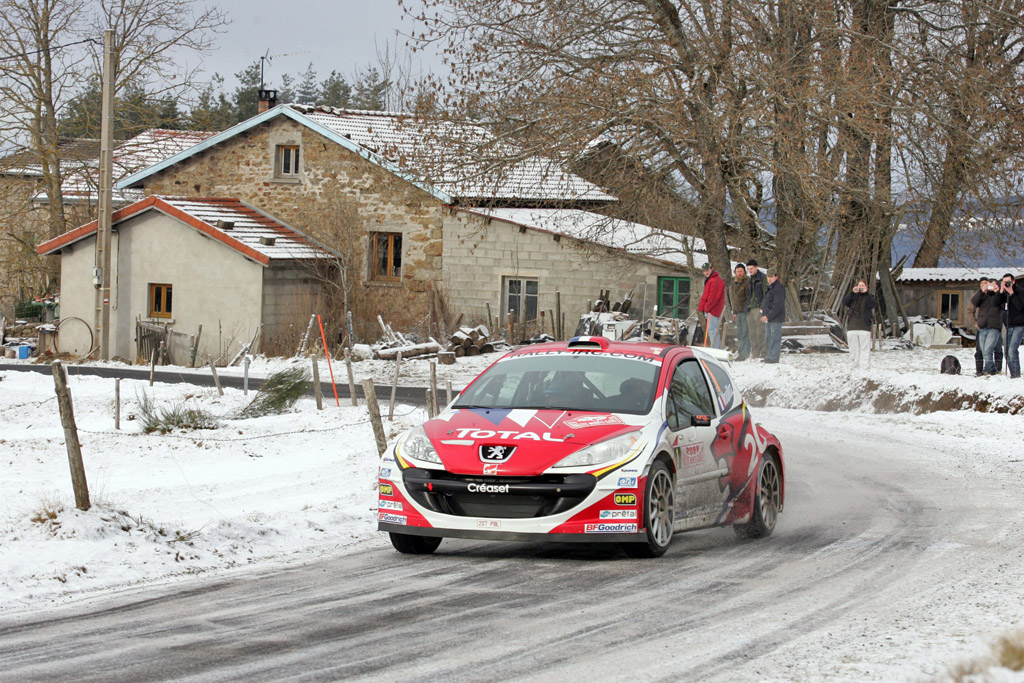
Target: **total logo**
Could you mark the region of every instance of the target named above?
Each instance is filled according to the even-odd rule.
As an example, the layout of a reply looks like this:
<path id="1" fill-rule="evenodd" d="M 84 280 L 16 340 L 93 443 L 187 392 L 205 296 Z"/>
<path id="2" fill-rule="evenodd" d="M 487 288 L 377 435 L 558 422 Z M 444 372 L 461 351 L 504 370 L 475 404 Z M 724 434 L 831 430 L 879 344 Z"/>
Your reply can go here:
<path id="1" fill-rule="evenodd" d="M 564 439 L 554 438 L 550 432 L 544 432 L 540 434 L 533 432 L 527 432 L 483 430 L 468 428 L 454 430 L 454 435 L 460 439 L 468 438 L 473 439 L 484 439 L 499 438 L 511 440 L 527 440 L 557 442 L 564 442 Z"/>
<path id="2" fill-rule="evenodd" d="M 637 530 L 637 523 L 596 523 L 594 524 L 586 524 L 584 529 L 585 533 L 635 533 Z"/>
<path id="3" fill-rule="evenodd" d="M 470 483 L 468 483 L 467 486 L 467 491 L 472 493 L 509 494 L 509 485 L 506 484 L 502 485 Z"/>
<path id="4" fill-rule="evenodd" d="M 393 496 L 393 488 L 392 484 L 380 484 L 379 491 L 380 495 L 385 496 Z"/>
<path id="5" fill-rule="evenodd" d="M 599 517 L 601 519 L 637 519 L 637 514 L 635 510 L 601 510 Z"/>
<path id="6" fill-rule="evenodd" d="M 403 509 L 402 503 L 398 501 L 388 500 L 379 501 L 379 510 L 385 510 L 402 511 Z"/>
<path id="7" fill-rule="evenodd" d="M 407 525 L 407 518 L 403 515 L 399 515 L 388 513 L 383 511 L 379 511 L 378 518 L 380 522 L 402 525 Z"/>
<path id="8" fill-rule="evenodd" d="M 637 477 L 620 477 L 617 482 L 617 486 L 621 488 L 637 488 Z"/>

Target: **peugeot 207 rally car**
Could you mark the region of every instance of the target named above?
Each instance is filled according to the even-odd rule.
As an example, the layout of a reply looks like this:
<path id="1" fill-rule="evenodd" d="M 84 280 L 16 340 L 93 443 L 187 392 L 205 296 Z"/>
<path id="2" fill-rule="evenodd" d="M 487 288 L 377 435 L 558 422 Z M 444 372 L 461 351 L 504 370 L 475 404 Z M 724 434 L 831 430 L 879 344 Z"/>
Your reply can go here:
<path id="1" fill-rule="evenodd" d="M 379 530 L 388 532 L 396 550 L 413 554 L 433 553 L 444 537 L 528 541 L 618 542 L 631 556 L 662 556 L 676 532 L 731 524 L 741 537 L 769 536 L 785 503 L 782 449 L 777 438 L 756 423 L 722 363 L 710 351 L 682 346 L 611 342 L 603 337 L 578 337 L 567 342 L 535 345 L 509 352 L 477 377 L 441 415 L 403 434 L 385 454 L 379 472 Z"/>

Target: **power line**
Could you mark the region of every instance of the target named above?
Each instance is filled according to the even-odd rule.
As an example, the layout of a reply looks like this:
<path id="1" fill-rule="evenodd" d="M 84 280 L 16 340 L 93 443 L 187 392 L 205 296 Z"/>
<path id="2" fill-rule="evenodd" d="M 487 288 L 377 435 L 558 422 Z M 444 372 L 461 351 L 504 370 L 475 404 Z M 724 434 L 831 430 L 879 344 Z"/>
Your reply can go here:
<path id="1" fill-rule="evenodd" d="M 0 56 L 0 61 L 6 61 L 30 56 L 52 50 L 57 50 L 87 43 L 92 43 L 98 45 L 102 44 L 93 38 L 87 38 L 82 40 L 70 43 L 43 48 L 38 50 L 14 54 L 10 55 Z"/>

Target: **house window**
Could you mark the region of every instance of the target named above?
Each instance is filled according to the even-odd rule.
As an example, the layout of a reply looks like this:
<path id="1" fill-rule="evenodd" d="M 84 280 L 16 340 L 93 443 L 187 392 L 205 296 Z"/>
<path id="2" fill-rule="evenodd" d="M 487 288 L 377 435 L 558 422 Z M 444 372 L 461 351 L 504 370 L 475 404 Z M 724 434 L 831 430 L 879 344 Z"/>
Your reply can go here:
<path id="1" fill-rule="evenodd" d="M 371 279 L 381 281 L 397 281 L 401 279 L 402 248 L 402 233 L 371 233 L 371 246 L 372 250 L 371 259 L 372 268 Z"/>
<path id="2" fill-rule="evenodd" d="M 299 177 L 300 149 L 298 145 L 278 145 L 276 155 L 276 177 L 281 178 L 292 178 L 296 179 Z"/>
<path id="3" fill-rule="evenodd" d="M 537 319 L 538 311 L 538 291 L 539 287 L 537 278 L 512 278 L 505 278 L 504 293 L 506 320 L 512 318 L 517 322 L 533 321 Z"/>
<path id="4" fill-rule="evenodd" d="M 942 319 L 947 319 L 953 322 L 961 322 L 961 292 L 942 291 L 938 293 L 939 300 L 938 313 L 938 317 Z"/>
<path id="5" fill-rule="evenodd" d="M 661 316 L 682 319 L 686 319 L 689 315 L 690 293 L 690 278 L 676 277 L 658 277 L 658 301 L 657 314 Z"/>
<path id="6" fill-rule="evenodd" d="M 151 283 L 149 286 L 149 317 L 154 318 L 172 318 L 172 284 L 157 284 Z"/>

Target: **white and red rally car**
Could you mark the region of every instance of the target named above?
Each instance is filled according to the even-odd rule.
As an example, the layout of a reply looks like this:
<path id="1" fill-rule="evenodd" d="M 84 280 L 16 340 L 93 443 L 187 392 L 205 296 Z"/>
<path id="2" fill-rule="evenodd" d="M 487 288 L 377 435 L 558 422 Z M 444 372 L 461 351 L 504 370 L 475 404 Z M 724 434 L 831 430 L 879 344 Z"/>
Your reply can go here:
<path id="1" fill-rule="evenodd" d="M 439 416 L 403 434 L 385 454 L 379 473 L 379 530 L 388 532 L 395 548 L 404 553 L 433 553 L 444 537 L 525 541 L 618 542 L 629 555 L 655 557 L 664 554 L 675 532 L 732 524 L 741 537 L 763 537 L 771 534 L 784 502 L 783 452 L 777 439 L 754 421 L 721 361 L 711 351 L 683 346 L 611 342 L 603 337 L 578 337 L 567 342 L 527 346 L 503 356 L 479 376 Z"/>

